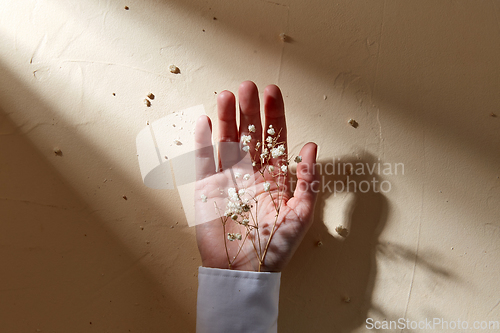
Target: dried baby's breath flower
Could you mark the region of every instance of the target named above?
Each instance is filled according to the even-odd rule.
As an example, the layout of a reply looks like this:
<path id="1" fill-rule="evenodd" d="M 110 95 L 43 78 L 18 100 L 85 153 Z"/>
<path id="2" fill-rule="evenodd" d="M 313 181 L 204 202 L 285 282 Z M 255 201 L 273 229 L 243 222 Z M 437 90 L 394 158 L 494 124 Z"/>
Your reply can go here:
<path id="1" fill-rule="evenodd" d="M 260 242 L 259 238 L 253 238 L 260 234 L 260 230 L 256 215 L 251 211 L 258 208 L 259 195 L 255 195 L 254 190 L 250 190 L 246 185 L 253 185 L 246 182 L 252 177 L 263 176 L 261 190 L 256 192 L 268 192 L 261 195 L 269 195 L 276 210 L 275 220 L 271 232 L 271 236 L 275 232 L 281 205 L 277 200 L 282 200 L 281 195 L 284 187 L 279 184 L 281 176 L 286 178 L 289 162 L 286 152 L 285 142 L 279 143 L 280 130 L 278 131 L 270 124 L 264 133 L 265 139 L 260 138 L 254 141 L 256 153 L 251 156 L 251 161 L 255 175 L 248 173 L 243 175 L 238 172 L 234 172 L 235 186 L 238 182 L 238 188 L 232 187 L 227 189 L 227 201 L 226 208 L 222 216 L 222 210 L 220 216 L 227 239 L 224 243 L 226 250 L 229 268 L 231 268 L 242 248 L 247 237 L 251 233 L 250 239 Z M 249 146 L 252 141 L 252 133 L 256 133 L 256 126 L 251 123 L 248 127 L 248 133 L 240 136 L 241 148 L 244 152 L 249 152 L 250 146 Z M 269 243 L 265 247 L 261 247 L 261 243 L 257 248 L 254 243 L 254 249 L 259 262 L 259 271 L 264 264 Z M 226 223 L 230 223 L 231 220 L 239 226 L 245 227 L 246 233 L 244 239 L 240 233 L 227 233 Z M 234 241 L 241 240 L 243 241 L 238 245 L 239 249 L 235 256 L 230 256 L 228 253 L 227 241 Z M 278 177 L 278 183 L 272 193 L 276 192 L 277 196 L 271 195 L 271 182 L 276 182 Z M 297 162 L 302 161 L 300 156 L 295 159 Z M 244 181 L 237 182 L 236 179 L 241 179 L 242 177 Z M 223 195 L 223 190 L 219 189 Z"/>
<path id="2" fill-rule="evenodd" d="M 261 155 L 261 159 L 263 159 L 267 158 L 269 153 L 268 148 L 264 148 L 262 151 Z"/>
<path id="3" fill-rule="evenodd" d="M 250 143 L 251 139 L 251 135 L 242 135 L 241 138 L 242 143 L 245 147 L 246 146 Z"/>
<path id="4" fill-rule="evenodd" d="M 227 236 L 227 238 L 229 241 L 240 240 L 242 239 L 242 237 L 240 233 L 228 233 Z"/>
<path id="5" fill-rule="evenodd" d="M 206 203 L 208 198 L 207 197 L 205 194 L 201 194 L 201 198 L 202 202 Z"/>
<path id="6" fill-rule="evenodd" d="M 273 135 L 275 135 L 275 130 L 272 125 L 269 125 L 269 127 L 267 131 L 268 134 L 272 136 Z"/>
<path id="7" fill-rule="evenodd" d="M 297 163 L 303 162 L 302 161 L 302 157 L 300 156 L 296 156 L 294 161 Z"/>
<path id="8" fill-rule="evenodd" d="M 229 241 L 240 240 L 242 239 L 242 237 L 240 233 L 228 233 L 227 236 L 227 238 Z"/>
<path id="9" fill-rule="evenodd" d="M 228 188 L 228 195 L 230 200 L 234 201 L 239 199 L 237 195 L 236 189 L 234 188 Z"/>
<path id="10" fill-rule="evenodd" d="M 283 144 L 271 149 L 271 154 L 273 158 L 276 158 L 284 155 L 285 151 L 285 147 Z"/>

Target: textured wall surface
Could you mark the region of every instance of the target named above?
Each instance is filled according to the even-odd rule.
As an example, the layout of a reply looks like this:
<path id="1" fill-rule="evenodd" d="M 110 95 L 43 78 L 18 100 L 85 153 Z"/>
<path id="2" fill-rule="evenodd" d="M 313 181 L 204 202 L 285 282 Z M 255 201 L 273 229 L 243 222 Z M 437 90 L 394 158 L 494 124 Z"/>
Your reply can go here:
<path id="1" fill-rule="evenodd" d="M 198 254 L 193 229 L 188 227 L 177 189 L 155 190 L 143 186 L 134 139 L 147 123 L 188 107 L 203 104 L 208 115 L 214 118 L 217 93 L 225 89 L 236 91 L 241 80 L 254 80 L 262 92 L 266 84 L 279 84 L 285 97 L 290 151 L 296 154 L 307 141 L 318 142 L 323 186 L 316 209 L 315 222 L 282 277 L 279 326 L 281 332 L 365 332 L 367 318 L 382 320 L 441 318 L 448 321 L 500 321 L 500 30 L 500 1 L 382 1 L 144 0 L 4 0 L 0 5 L 0 322 L 1 332 L 195 332 Z M 371 184 L 355 191 L 333 191 L 338 177 L 331 168 L 352 162 L 357 184 Z M 349 225 L 350 235 L 342 242 L 334 230 L 338 224 Z M 143 101 L 150 92 L 156 95 L 149 108 Z M 176 64 L 181 73 L 170 73 L 169 64 Z M 352 118 L 360 125 L 356 129 L 347 122 Z M 410 327 L 406 332 L 424 331 Z"/>

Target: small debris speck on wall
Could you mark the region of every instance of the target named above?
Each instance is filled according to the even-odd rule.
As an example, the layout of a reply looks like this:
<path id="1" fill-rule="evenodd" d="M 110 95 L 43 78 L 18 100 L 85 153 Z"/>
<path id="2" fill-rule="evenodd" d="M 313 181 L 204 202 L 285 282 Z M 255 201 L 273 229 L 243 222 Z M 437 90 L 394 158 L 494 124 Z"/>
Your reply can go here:
<path id="1" fill-rule="evenodd" d="M 171 73 L 176 74 L 180 74 L 180 69 L 175 65 L 171 64 L 170 66 L 169 64 L 169 69 Z"/>
<path id="2" fill-rule="evenodd" d="M 357 128 L 359 125 L 357 121 L 351 118 L 351 119 L 348 120 L 348 122 L 353 128 Z"/>
<path id="3" fill-rule="evenodd" d="M 339 235 L 345 238 L 346 236 L 347 238 L 348 233 L 348 229 L 344 227 L 341 225 L 340 225 L 336 227 L 335 230 Z"/>
<path id="4" fill-rule="evenodd" d="M 62 156 L 63 154 L 61 150 L 62 149 L 56 148 L 55 147 L 53 151 L 56 157 L 57 156 Z"/>

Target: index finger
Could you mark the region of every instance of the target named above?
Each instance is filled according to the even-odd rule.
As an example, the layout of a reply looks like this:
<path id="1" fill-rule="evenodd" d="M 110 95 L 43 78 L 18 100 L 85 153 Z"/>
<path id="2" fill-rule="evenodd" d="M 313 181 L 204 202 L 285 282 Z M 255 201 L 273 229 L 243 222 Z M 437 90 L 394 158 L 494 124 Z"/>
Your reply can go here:
<path id="1" fill-rule="evenodd" d="M 212 131 L 210 118 L 206 116 L 200 116 L 197 120 L 195 130 L 195 158 L 196 176 L 196 180 L 201 180 L 214 174 L 216 170 L 215 167 L 215 162 L 212 141 Z"/>

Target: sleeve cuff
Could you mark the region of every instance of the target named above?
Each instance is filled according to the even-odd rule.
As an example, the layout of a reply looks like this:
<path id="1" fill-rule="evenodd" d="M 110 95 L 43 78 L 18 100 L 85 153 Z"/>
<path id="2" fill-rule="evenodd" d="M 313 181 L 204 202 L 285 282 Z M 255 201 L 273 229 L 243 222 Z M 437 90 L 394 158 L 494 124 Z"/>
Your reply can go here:
<path id="1" fill-rule="evenodd" d="M 199 279 L 197 307 L 197 333 L 219 333 L 223 332 L 258 333 L 277 333 L 277 325 L 280 281 L 281 273 L 239 271 L 199 267 L 198 281 Z"/>

